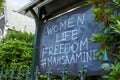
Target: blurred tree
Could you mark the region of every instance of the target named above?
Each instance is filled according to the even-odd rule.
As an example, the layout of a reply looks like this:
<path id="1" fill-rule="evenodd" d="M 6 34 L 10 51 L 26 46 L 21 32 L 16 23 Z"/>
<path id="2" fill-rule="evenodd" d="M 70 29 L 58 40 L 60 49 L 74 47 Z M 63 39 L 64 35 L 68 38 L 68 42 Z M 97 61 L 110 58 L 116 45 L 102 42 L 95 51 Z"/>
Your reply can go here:
<path id="1" fill-rule="evenodd" d="M 3 0 L 0 0 L 0 12 L 4 11 L 3 10 Z"/>
<path id="2" fill-rule="evenodd" d="M 95 18 L 96 22 L 103 24 L 104 28 L 104 29 L 101 30 L 100 33 L 96 34 L 93 34 L 92 40 L 96 42 L 100 43 L 100 45 L 101 45 L 99 50 L 97 51 L 96 56 L 100 59 L 101 59 L 104 53 L 105 48 L 106 49 L 108 54 L 112 56 L 113 56 L 113 62 L 112 69 L 113 69 L 110 74 L 110 80 L 120 80 L 120 0 L 87 0 L 88 4 L 92 4 L 94 7 L 92 9 L 93 14 Z"/>
<path id="3" fill-rule="evenodd" d="M 33 45 L 34 35 L 31 33 L 24 32 L 18 31 L 12 31 L 4 37 L 3 38 L 1 42 L 0 43 L 0 67 L 9 68 L 7 67 L 11 68 L 15 68 L 16 69 L 21 67 L 26 69 L 26 68 L 31 66 L 32 59 L 32 55 Z"/>

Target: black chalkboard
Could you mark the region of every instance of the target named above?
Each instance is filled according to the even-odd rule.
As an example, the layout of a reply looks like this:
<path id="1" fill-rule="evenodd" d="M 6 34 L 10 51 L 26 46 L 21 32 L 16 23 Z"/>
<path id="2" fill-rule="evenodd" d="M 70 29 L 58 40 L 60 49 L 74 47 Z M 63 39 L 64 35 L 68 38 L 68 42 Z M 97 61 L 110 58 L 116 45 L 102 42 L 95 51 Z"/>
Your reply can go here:
<path id="1" fill-rule="evenodd" d="M 60 74 L 60 69 L 61 71 L 65 64 L 69 73 L 70 74 L 75 75 L 77 74 L 79 69 L 80 69 L 81 64 L 84 64 L 87 68 L 88 75 L 98 75 L 100 71 L 100 62 L 98 62 L 96 61 L 96 57 L 94 56 L 99 47 L 99 44 L 97 43 L 93 43 L 88 39 L 91 38 L 92 34 L 94 34 L 98 33 L 99 29 L 101 26 L 96 23 L 92 14 L 91 7 L 92 6 L 88 6 L 80 9 L 75 10 L 67 13 L 61 16 L 48 21 L 43 25 L 44 28 L 42 34 L 40 42 L 40 53 L 39 60 L 40 72 L 42 73 L 46 73 L 48 69 L 48 68 L 52 68 L 54 74 Z"/>

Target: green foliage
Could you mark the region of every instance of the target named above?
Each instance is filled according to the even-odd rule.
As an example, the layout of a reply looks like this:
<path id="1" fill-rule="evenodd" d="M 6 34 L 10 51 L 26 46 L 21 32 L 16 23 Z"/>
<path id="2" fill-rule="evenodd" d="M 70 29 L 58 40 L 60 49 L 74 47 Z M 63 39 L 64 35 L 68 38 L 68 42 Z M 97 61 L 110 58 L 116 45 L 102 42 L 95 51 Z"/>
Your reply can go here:
<path id="1" fill-rule="evenodd" d="M 113 0 L 114 3 L 118 6 L 120 6 L 120 0 Z"/>
<path id="2" fill-rule="evenodd" d="M 94 17 L 95 15 L 95 20 L 99 23 L 103 23 L 104 29 L 103 28 L 101 32 L 97 34 L 93 34 L 91 41 L 92 39 L 92 41 L 100 43 L 100 49 L 97 51 L 96 56 L 98 56 L 98 59 L 101 59 L 104 53 L 104 49 L 107 49 L 108 54 L 112 55 L 114 59 L 114 62 L 112 66 L 112 70 L 110 74 L 111 75 L 110 78 L 112 80 L 118 80 L 120 79 L 119 75 L 120 77 L 120 61 L 119 63 L 120 59 L 120 13 L 116 14 L 113 13 L 118 10 L 119 8 L 120 10 L 120 0 L 113 0 L 113 2 L 109 0 L 87 0 L 88 4 L 92 4 L 94 6 L 92 10 Z"/>
<path id="3" fill-rule="evenodd" d="M 0 0 L 0 12 L 4 11 L 3 10 L 3 0 Z"/>
<path id="4" fill-rule="evenodd" d="M 97 34 L 93 34 L 92 41 L 96 41 L 100 43 L 103 43 L 106 39 L 106 38 L 110 37 L 106 34 L 103 34 L 99 33 Z"/>
<path id="5" fill-rule="evenodd" d="M 23 32 L 19 31 L 18 32 L 14 31 L 12 31 L 4 37 L 0 43 L 0 67 L 8 68 L 8 67 L 12 69 L 13 68 L 17 69 L 21 67 L 22 66 L 24 68 L 30 67 L 31 65 L 31 61 L 32 61 L 31 57 L 33 48 L 33 41 L 34 37 L 33 34 L 30 33 L 29 35 L 27 32 Z"/>
<path id="6" fill-rule="evenodd" d="M 120 34 L 120 21 L 117 20 L 117 22 L 116 26 L 111 25 L 111 29 L 112 28 L 114 33 L 116 33 Z"/>
<path id="7" fill-rule="evenodd" d="M 113 14 L 113 12 L 114 12 L 119 8 L 117 7 L 119 6 L 115 5 L 116 4 L 119 4 L 119 0 L 114 0 L 115 3 L 114 4 L 114 5 L 113 4 L 113 2 L 112 2 L 108 0 L 100 0 L 102 1 L 96 0 L 87 0 L 89 4 L 92 4 L 94 6 L 92 10 L 93 12 L 94 17 L 95 15 L 95 20 L 100 23 L 103 23 L 104 28 L 101 33 L 95 34 L 93 34 L 92 40 L 97 42 L 101 44 L 101 48 L 100 46 L 101 49 L 107 48 L 107 50 L 110 54 L 113 53 L 112 51 L 115 51 L 114 52 L 115 54 L 113 55 L 116 55 L 116 53 L 119 53 L 120 40 L 119 36 L 120 38 L 120 14 L 116 15 Z M 113 7 L 111 7 L 112 4 L 112 6 L 115 6 Z M 111 49 L 112 49 L 114 50 L 111 51 Z"/>
<path id="8" fill-rule="evenodd" d="M 120 62 L 118 62 L 118 63 L 114 65 L 112 63 L 112 67 L 113 71 L 109 74 L 110 76 L 110 80 L 119 80 L 120 78 Z"/>
<path id="9" fill-rule="evenodd" d="M 110 79 L 113 80 L 119 80 L 120 78 L 120 43 L 120 14 L 114 15 L 114 12 L 118 9 L 120 8 L 120 0 L 113 0 L 113 2 L 112 2 L 109 0 L 86 0 L 87 2 L 87 4 L 91 4 L 94 6 L 92 10 L 94 16 L 96 21 L 103 24 L 104 28 L 101 32 L 102 33 L 94 34 L 93 35 L 91 41 L 92 39 L 92 41 L 100 43 L 100 49 L 97 51 L 96 56 L 98 56 L 98 59 L 101 59 L 103 54 L 104 54 L 104 49 L 106 49 L 108 53 L 114 57 L 114 62 L 112 65 L 112 70 L 110 74 Z M 30 33 L 29 35 L 27 32 L 23 32 L 19 31 L 20 32 L 12 31 L 4 37 L 0 43 L 0 67 L 4 66 L 5 67 L 13 68 L 17 69 L 22 66 L 24 70 L 22 71 L 25 71 L 27 67 L 31 66 L 31 56 L 33 48 L 33 35 Z M 67 78 L 71 78 L 67 80 L 77 80 L 78 78 L 73 77 L 69 77 Z M 44 80 L 46 77 L 47 76 L 42 76 L 40 77 Z M 3 0 L 0 0 L 0 6 L 2 6 L 2 4 Z M 59 79 L 53 79 L 56 80 L 60 80 L 60 77 L 57 77 Z M 111 7 L 111 5 L 113 6 L 115 7 Z M 57 76 L 53 76 L 55 77 Z"/>

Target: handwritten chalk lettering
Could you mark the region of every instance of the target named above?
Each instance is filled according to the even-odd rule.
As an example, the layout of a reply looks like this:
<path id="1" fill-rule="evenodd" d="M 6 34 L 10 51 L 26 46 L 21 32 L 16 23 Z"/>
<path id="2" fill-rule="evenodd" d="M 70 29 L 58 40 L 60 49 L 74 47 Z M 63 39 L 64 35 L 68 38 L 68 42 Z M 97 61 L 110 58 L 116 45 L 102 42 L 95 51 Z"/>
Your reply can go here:
<path id="1" fill-rule="evenodd" d="M 45 62 L 49 65 L 47 66 L 53 65 L 53 57 L 48 57 L 47 60 L 47 62 Z"/>
<path id="2" fill-rule="evenodd" d="M 63 62 L 61 64 L 63 65 L 68 63 L 69 65 L 69 59 L 68 55 L 64 55 L 66 56 L 62 56 L 61 62 Z"/>
<path id="3" fill-rule="evenodd" d="M 50 47 L 49 49 L 49 47 L 43 48 L 43 51 L 42 49 L 43 53 L 43 57 L 46 55 L 56 55 L 63 54 L 74 53 L 84 51 L 89 50 L 88 45 L 89 47 L 89 43 L 87 38 L 84 40 L 82 40 L 78 42 L 68 43 L 63 43 L 65 44 L 61 43 L 55 44 L 55 45 Z"/>
<path id="4" fill-rule="evenodd" d="M 53 28 L 54 33 L 55 32 L 58 32 L 59 30 L 59 26 L 57 25 L 56 24 Z"/>
<path id="5" fill-rule="evenodd" d="M 70 17 L 70 18 L 65 20 L 62 22 L 58 22 L 58 24 L 55 24 L 51 23 L 51 26 L 47 26 L 46 30 L 48 35 L 53 34 L 51 33 L 59 32 L 63 31 L 67 29 L 73 28 L 80 25 L 80 24 L 84 24 L 85 22 L 85 14 L 81 14 L 81 15 L 76 14 L 76 16 L 74 17 Z"/>
<path id="6" fill-rule="evenodd" d="M 61 61 L 62 57 L 57 57 L 57 65 L 61 64 Z"/>
<path id="7" fill-rule="evenodd" d="M 91 50 L 87 52 L 84 52 L 76 53 L 76 61 L 80 60 L 80 61 L 84 62 L 88 62 L 92 60 L 93 60 L 97 59 L 95 58 L 95 54 L 97 50 L 96 48 L 95 50 Z"/>
<path id="8" fill-rule="evenodd" d="M 78 53 L 76 53 L 76 61 L 78 61 L 78 58 L 81 62 L 82 60 L 82 52 Z"/>
<path id="9" fill-rule="evenodd" d="M 79 47 L 79 43 L 75 42 L 74 42 L 71 47 L 73 47 L 71 49 L 72 53 L 76 53 L 78 51 Z"/>
<path id="10" fill-rule="evenodd" d="M 47 29 L 47 34 L 49 35 L 53 33 L 53 32 L 52 28 L 48 26 Z"/>
<path id="11" fill-rule="evenodd" d="M 49 35 L 53 33 L 53 32 L 57 32 L 60 31 L 59 25 L 53 25 L 51 26 L 47 26 L 47 34 Z"/>
<path id="12" fill-rule="evenodd" d="M 75 18 L 76 17 L 70 17 L 68 20 L 68 28 L 72 28 L 75 27 L 75 20 L 74 22 Z"/>
<path id="13" fill-rule="evenodd" d="M 78 30 L 68 30 L 70 31 L 66 31 L 59 34 L 56 34 L 56 42 L 63 42 L 69 40 L 74 40 L 78 39 Z"/>
<path id="14" fill-rule="evenodd" d="M 57 62 L 56 57 L 53 57 L 53 64 L 56 65 L 57 65 Z"/>
<path id="15" fill-rule="evenodd" d="M 45 47 L 47 48 L 43 48 L 42 57 L 43 57 L 51 51 L 47 50 L 50 48 Z"/>
<path id="16" fill-rule="evenodd" d="M 87 59 L 86 53 L 88 52 L 82 52 L 82 62 L 87 62 L 86 58 Z"/>
<path id="17" fill-rule="evenodd" d="M 72 54 L 70 61 L 70 63 L 68 64 L 75 63 L 76 63 L 75 58 L 76 57 Z"/>
<path id="18" fill-rule="evenodd" d="M 85 41 L 82 41 L 81 39 L 80 44 L 80 51 L 84 50 L 85 49 L 86 50 L 88 50 L 88 38 L 86 38 Z M 83 49 L 83 48 L 84 48 L 84 49 Z"/>
<path id="19" fill-rule="evenodd" d="M 46 64 L 47 60 L 46 58 L 45 58 L 41 60 L 41 65 L 42 67 L 46 67 L 47 63 Z"/>
<path id="20" fill-rule="evenodd" d="M 71 33 L 70 35 L 71 31 L 66 31 L 59 34 L 56 34 L 56 42 L 60 42 L 67 41 L 67 37 L 68 39 L 71 35 Z M 58 40 L 58 38 L 59 38 L 59 39 Z"/>
<path id="21" fill-rule="evenodd" d="M 56 42 L 66 41 L 65 34 L 65 32 L 58 34 L 56 34 Z"/>
<path id="22" fill-rule="evenodd" d="M 68 55 L 54 56 L 50 56 L 45 58 L 44 60 L 44 57 L 41 61 L 41 66 L 46 67 L 47 66 L 58 65 L 63 64 L 61 65 L 66 64 L 72 64 L 80 62 L 88 62 L 92 60 L 95 60 L 94 55 L 95 57 L 95 51 L 96 53 L 97 49 L 93 50 L 87 51 L 71 54 L 73 55 Z"/>
<path id="23" fill-rule="evenodd" d="M 45 57 L 45 55 L 54 55 L 54 51 L 58 50 L 57 49 L 57 45 L 56 45 L 54 50 L 53 47 L 48 48 L 48 47 L 43 48 L 42 53 L 42 57 Z"/>
<path id="24" fill-rule="evenodd" d="M 72 35 L 72 40 L 74 40 L 78 39 L 78 30 L 72 30 L 72 34 L 71 37 Z"/>
<path id="25" fill-rule="evenodd" d="M 62 57 L 57 57 L 53 56 L 55 57 L 52 56 L 51 57 L 47 57 L 46 61 L 47 60 L 46 62 L 48 66 L 55 65 L 60 65 L 62 60 Z M 44 65 L 43 67 L 45 67 Z"/>
<path id="26" fill-rule="evenodd" d="M 86 60 L 87 62 L 91 60 L 92 60 L 93 56 L 93 55 L 87 52 L 86 55 L 87 59 Z"/>
<path id="27" fill-rule="evenodd" d="M 60 54 L 64 54 L 65 53 L 65 49 L 64 48 L 65 44 L 60 44 L 59 54 L 60 52 Z"/>
<path id="28" fill-rule="evenodd" d="M 63 28 L 64 31 L 67 27 L 67 21 L 65 19 L 64 22 L 60 22 L 59 24 L 60 26 L 60 30 L 61 32 Z"/>
<path id="29" fill-rule="evenodd" d="M 54 54 L 57 54 L 59 51 L 59 45 L 55 45 L 54 52 Z"/>
<path id="30" fill-rule="evenodd" d="M 51 47 L 47 49 L 49 49 L 47 56 L 48 55 L 53 55 L 53 51 L 54 51 L 53 47 Z"/>
<path id="31" fill-rule="evenodd" d="M 65 53 L 64 51 L 64 54 L 68 54 L 70 52 L 70 48 L 68 47 L 70 47 L 70 43 L 66 43 L 64 49 Z"/>
<path id="32" fill-rule="evenodd" d="M 92 52 L 95 53 L 97 52 L 97 49 L 89 51 L 92 53 Z M 97 59 L 95 55 L 93 55 L 93 59 Z"/>
<path id="33" fill-rule="evenodd" d="M 41 62 L 41 65 L 43 68 L 44 68 L 48 66 L 57 65 L 61 64 L 61 59 L 62 61 L 61 57 L 56 57 L 50 56 L 52 57 L 47 57 L 47 62 L 46 60 L 47 66 L 43 66 Z"/>
<path id="34" fill-rule="evenodd" d="M 65 58 L 65 64 L 71 64 L 69 63 L 69 59 L 68 55 L 65 56 L 66 60 Z"/>
<path id="35" fill-rule="evenodd" d="M 61 59 L 62 63 L 61 62 L 62 65 L 66 64 L 65 59 L 66 61 L 66 57 L 63 55 Z M 62 62 L 62 60 L 63 60 L 63 61 Z"/>
<path id="36" fill-rule="evenodd" d="M 85 14 L 84 14 L 77 16 L 77 27 L 80 23 L 83 24 L 84 24 L 85 20 Z"/>
<path id="37" fill-rule="evenodd" d="M 53 46 L 55 47 L 52 47 L 48 48 L 50 47 L 44 48 L 43 48 L 42 52 L 43 51 L 42 57 L 43 56 L 44 57 L 46 55 L 55 55 L 64 54 L 68 54 L 70 51 L 70 43 L 65 43 L 67 44 L 60 43 L 62 44 L 57 44 Z"/>
<path id="38" fill-rule="evenodd" d="M 67 37 L 68 39 L 71 35 L 71 31 L 66 31 L 62 34 L 64 34 L 65 41 L 67 41 Z"/>

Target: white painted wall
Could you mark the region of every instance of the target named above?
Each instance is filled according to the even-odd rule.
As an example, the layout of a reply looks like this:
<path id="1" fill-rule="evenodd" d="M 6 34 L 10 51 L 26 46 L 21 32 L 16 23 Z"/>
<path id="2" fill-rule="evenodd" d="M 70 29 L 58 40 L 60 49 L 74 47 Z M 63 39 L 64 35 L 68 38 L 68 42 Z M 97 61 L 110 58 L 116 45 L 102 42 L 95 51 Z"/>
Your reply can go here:
<path id="1" fill-rule="evenodd" d="M 14 11 L 16 11 L 21 7 L 13 3 L 7 2 L 6 2 L 5 6 L 6 4 L 6 12 L 5 10 L 6 18 L 6 23 L 7 21 L 6 25 L 7 25 L 9 29 L 13 29 L 13 26 L 17 31 L 21 30 L 22 31 L 27 30 L 25 31 L 30 32 L 34 33 L 35 31 L 35 23 L 34 19 L 26 16 L 18 13 Z"/>

